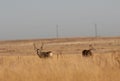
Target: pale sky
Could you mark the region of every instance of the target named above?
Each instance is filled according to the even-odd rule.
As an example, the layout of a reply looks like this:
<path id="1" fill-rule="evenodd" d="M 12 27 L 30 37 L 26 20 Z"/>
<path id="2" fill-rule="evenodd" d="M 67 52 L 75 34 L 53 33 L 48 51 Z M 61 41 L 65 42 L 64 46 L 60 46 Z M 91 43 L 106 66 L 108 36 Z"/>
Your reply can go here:
<path id="1" fill-rule="evenodd" d="M 120 36 L 120 0 L 0 0 L 0 40 L 23 39 L 43 38 L 52 38 L 56 37 L 56 26 L 58 23 L 59 32 L 59 36 L 62 37 L 78 37 L 95 36 L 94 29 L 94 24 L 97 24 L 98 31 L 98 35 L 101 36 Z"/>

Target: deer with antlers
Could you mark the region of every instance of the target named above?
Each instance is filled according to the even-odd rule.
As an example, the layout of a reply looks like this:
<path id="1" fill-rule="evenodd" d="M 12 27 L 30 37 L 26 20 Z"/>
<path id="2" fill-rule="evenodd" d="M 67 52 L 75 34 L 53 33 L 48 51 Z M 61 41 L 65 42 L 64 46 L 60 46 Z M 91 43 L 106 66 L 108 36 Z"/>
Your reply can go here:
<path id="1" fill-rule="evenodd" d="M 34 49 L 39 57 L 42 58 L 52 57 L 53 55 L 52 51 L 43 51 L 43 46 L 44 46 L 43 42 L 40 48 L 40 49 L 36 47 L 36 44 L 34 42 L 33 47 L 34 45 Z"/>
<path id="2" fill-rule="evenodd" d="M 85 56 L 92 56 L 93 55 L 92 50 L 95 50 L 92 45 L 89 45 L 90 49 L 87 49 L 86 51 L 86 49 L 82 51 L 82 55 Z"/>

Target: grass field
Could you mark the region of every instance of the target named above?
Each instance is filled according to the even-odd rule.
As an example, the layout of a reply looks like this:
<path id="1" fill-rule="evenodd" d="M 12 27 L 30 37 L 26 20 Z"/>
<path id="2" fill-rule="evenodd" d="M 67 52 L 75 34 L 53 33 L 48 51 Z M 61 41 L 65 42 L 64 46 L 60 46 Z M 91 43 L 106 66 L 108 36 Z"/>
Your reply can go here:
<path id="1" fill-rule="evenodd" d="M 0 42 L 0 81 L 120 81 L 120 37 L 112 37 L 110 38 L 73 38 L 49 39 L 31 40 L 1 41 Z M 33 43 L 37 43 L 36 44 L 38 48 L 41 46 L 41 42 L 44 42 L 44 51 L 46 51 L 51 50 L 54 54 L 52 58 L 39 58 L 36 53 L 33 46 Z M 90 49 L 88 48 L 91 43 L 96 50 L 93 50 L 93 56 L 89 57 L 83 57 L 81 53 L 83 49 Z M 58 57 L 57 56 L 60 52 L 62 55 Z"/>

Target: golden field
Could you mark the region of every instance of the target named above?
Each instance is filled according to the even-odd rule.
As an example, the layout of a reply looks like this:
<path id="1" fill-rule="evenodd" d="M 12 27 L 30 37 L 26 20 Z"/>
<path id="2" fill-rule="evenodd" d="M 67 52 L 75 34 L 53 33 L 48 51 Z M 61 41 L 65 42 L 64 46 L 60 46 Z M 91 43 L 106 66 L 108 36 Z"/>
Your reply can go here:
<path id="1" fill-rule="evenodd" d="M 120 81 L 120 37 L 107 37 L 105 38 L 70 38 L 50 39 L 45 39 L 27 40 L 23 40 L 5 41 L 0 41 L 0 81 Z M 39 49 L 41 45 L 41 42 L 45 43 L 44 44 L 44 51 L 52 51 L 54 54 L 52 58 L 39 58 L 34 50 L 33 43 L 35 43 Z M 91 45 L 96 49 L 91 52 L 93 52 L 93 56 L 89 57 L 83 57 L 81 53 L 83 49 L 89 49 L 89 45 Z M 62 54 L 58 56 L 57 55 L 57 54 Z"/>

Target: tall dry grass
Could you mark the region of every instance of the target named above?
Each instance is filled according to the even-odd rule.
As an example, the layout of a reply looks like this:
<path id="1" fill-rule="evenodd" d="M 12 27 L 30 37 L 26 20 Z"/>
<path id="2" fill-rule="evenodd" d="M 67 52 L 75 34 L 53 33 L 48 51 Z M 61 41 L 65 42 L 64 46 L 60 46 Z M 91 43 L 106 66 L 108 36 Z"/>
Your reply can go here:
<path id="1" fill-rule="evenodd" d="M 65 55 L 57 59 L 55 55 L 53 58 L 43 59 L 41 59 L 37 56 L 1 56 L 0 59 L 0 81 L 119 81 L 120 79 L 120 63 L 117 61 L 120 60 L 116 58 L 120 58 L 119 55 L 116 55 L 116 57 L 112 57 L 112 55 L 106 55 L 102 56 L 98 55 L 94 55 L 94 57 L 87 58 L 80 55 L 74 54 L 76 55 Z"/>

